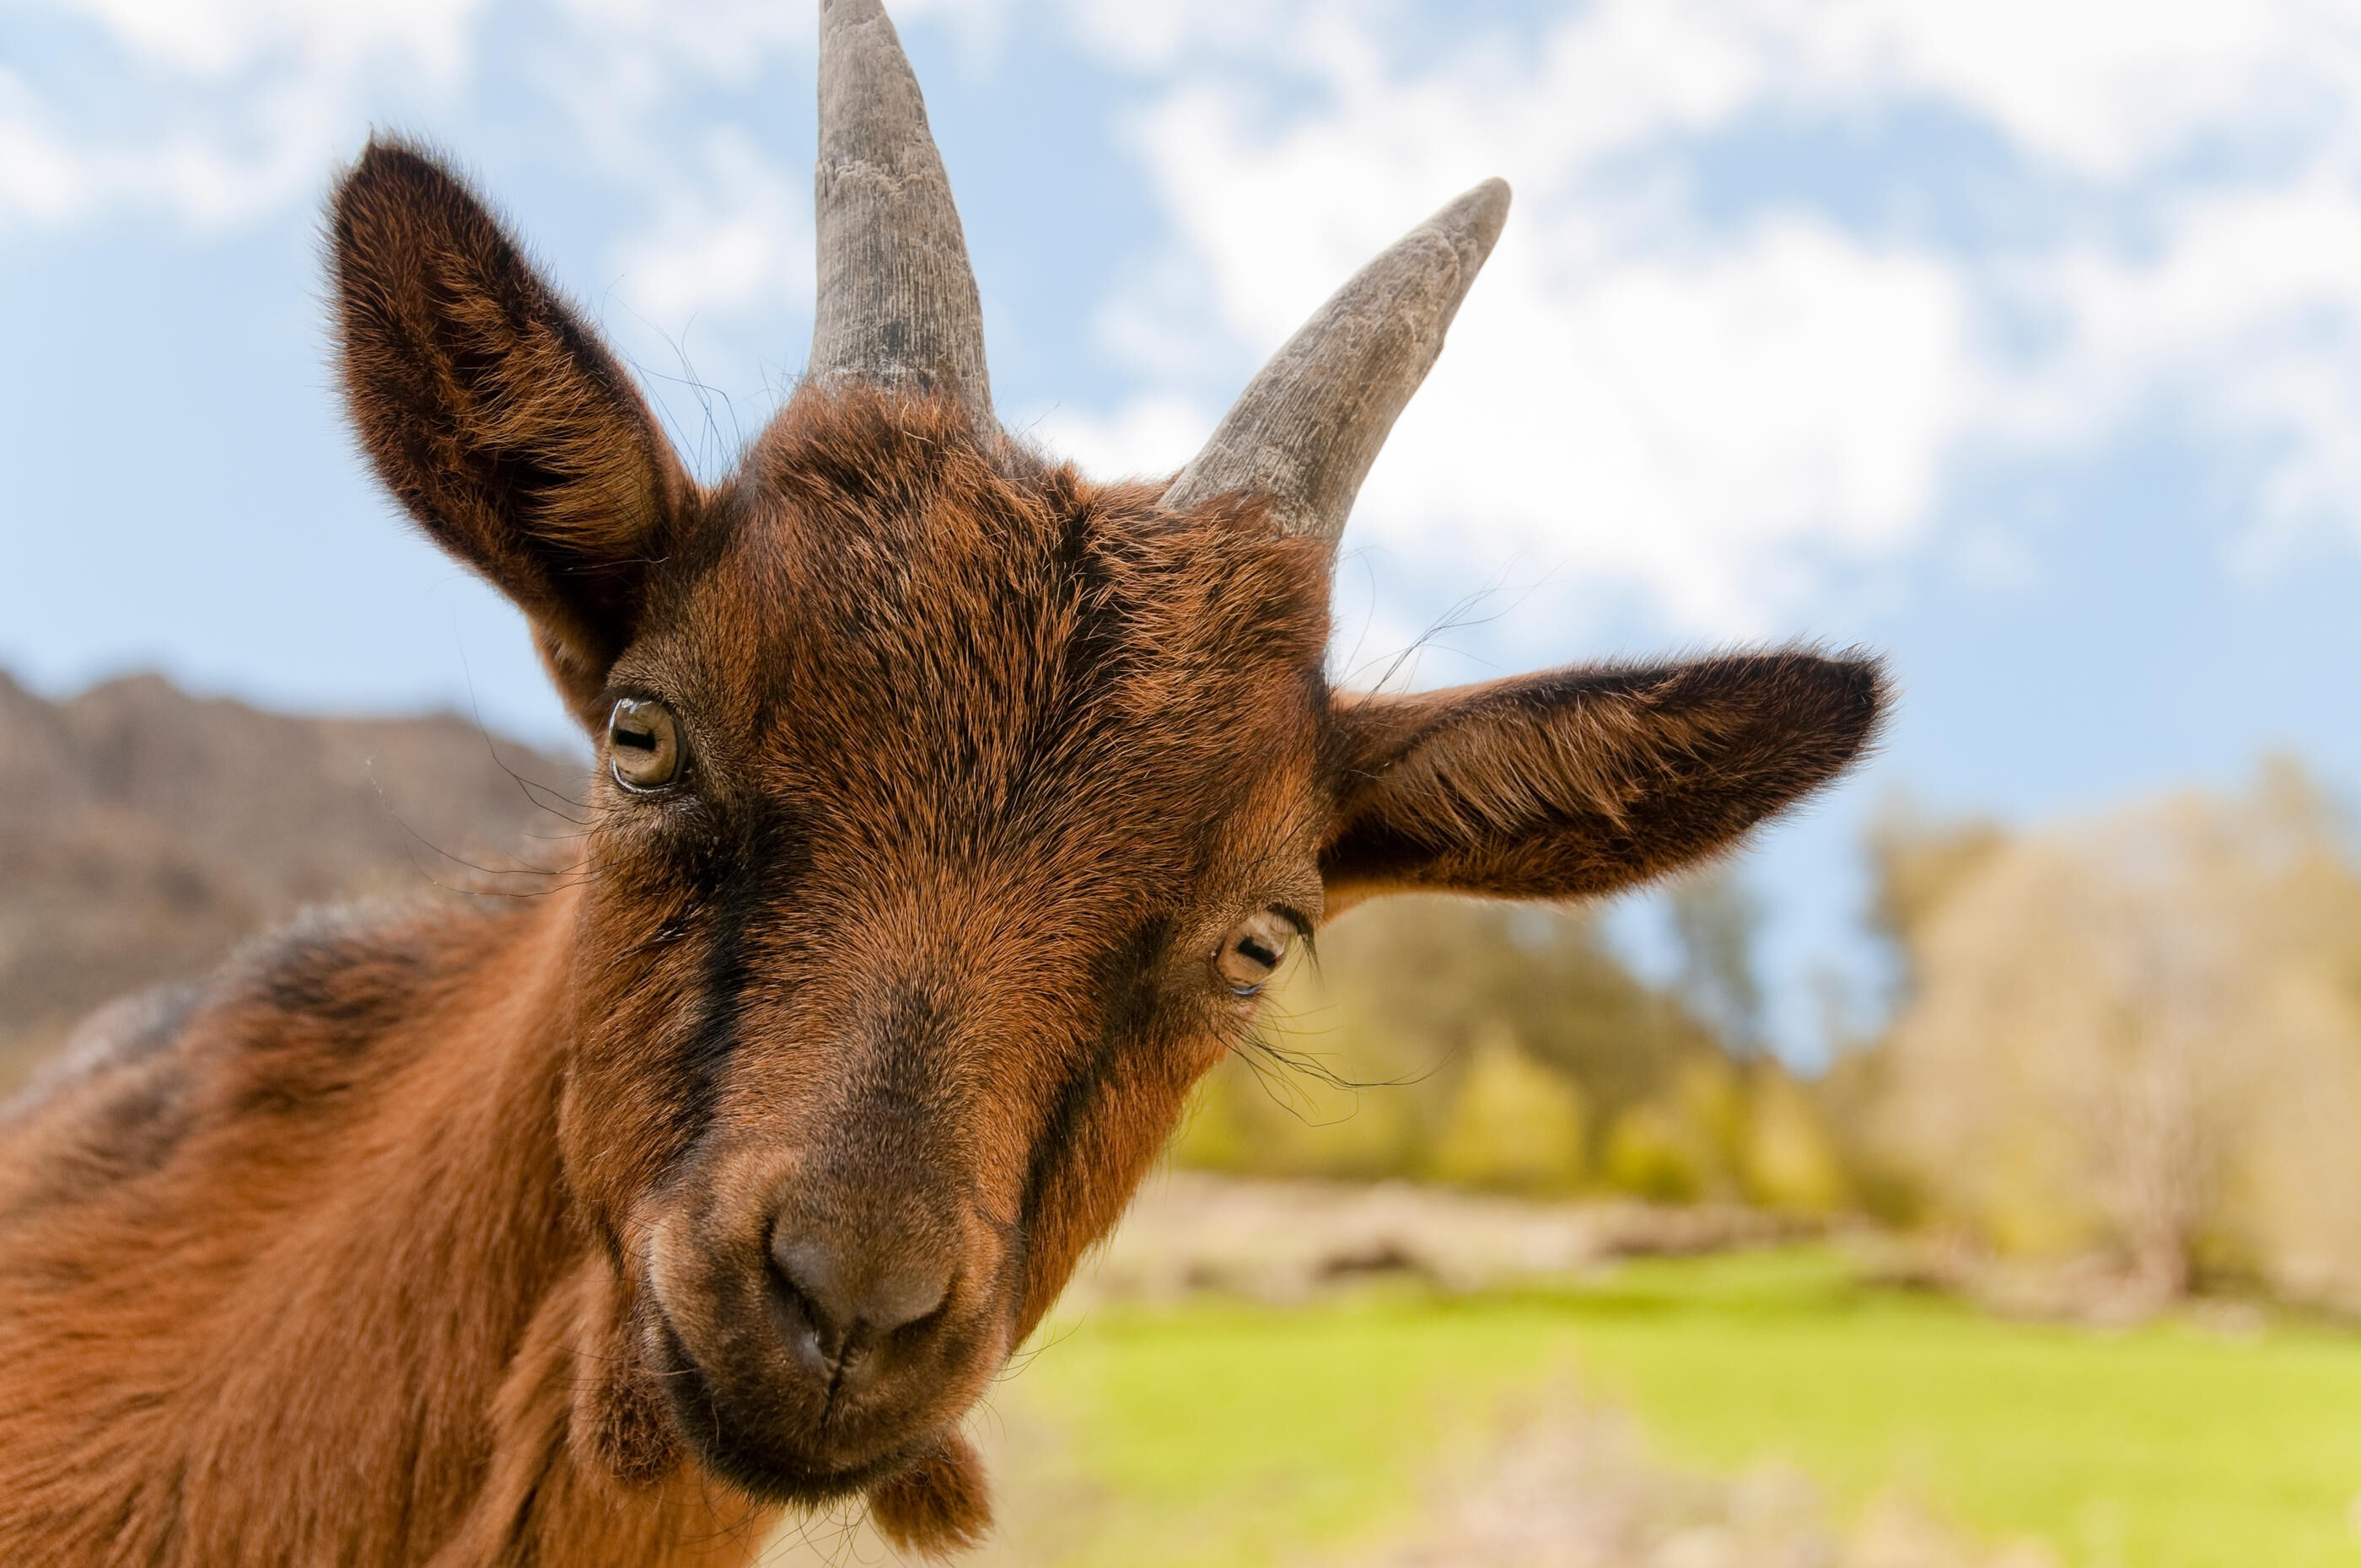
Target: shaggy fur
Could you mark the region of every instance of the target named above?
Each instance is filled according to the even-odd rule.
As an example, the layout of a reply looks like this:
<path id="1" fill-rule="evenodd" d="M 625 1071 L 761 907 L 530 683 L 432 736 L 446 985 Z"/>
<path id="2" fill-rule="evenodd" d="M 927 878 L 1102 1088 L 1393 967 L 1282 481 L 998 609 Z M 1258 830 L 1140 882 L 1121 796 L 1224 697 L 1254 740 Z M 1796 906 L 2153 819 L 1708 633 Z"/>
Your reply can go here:
<path id="1" fill-rule="evenodd" d="M 374 145 L 337 192 L 333 225 L 346 387 L 365 449 L 425 532 L 515 599 L 592 734 L 625 696 L 677 714 L 688 762 L 673 784 L 640 794 L 600 771 L 577 863 L 546 894 L 463 917 L 390 909 L 313 920 L 250 952 L 198 994 L 106 1016 L 0 1131 L 0 1562 L 67 1564 L 675 1564 L 745 1562 L 778 1508 L 865 1492 L 887 1534 L 924 1551 L 972 1541 L 989 1521 L 983 1475 L 957 1425 L 1123 1208 L 1198 1079 L 1253 1021 L 1212 962 L 1239 924 L 1271 910 L 1307 930 L 1354 899 L 1400 887 L 1549 899 L 1598 894 L 1715 851 L 1860 755 L 1883 702 L 1873 664 L 1791 652 L 1559 673 L 1403 698 L 1329 691 L 1326 548 L 1278 532 L 1251 496 L 1173 515 L 1150 486 L 1094 486 L 918 389 L 804 388 L 719 487 L 691 484 L 626 378 L 466 189 L 420 152 Z M 870 1323 L 829 1303 L 913 1302 Z"/>

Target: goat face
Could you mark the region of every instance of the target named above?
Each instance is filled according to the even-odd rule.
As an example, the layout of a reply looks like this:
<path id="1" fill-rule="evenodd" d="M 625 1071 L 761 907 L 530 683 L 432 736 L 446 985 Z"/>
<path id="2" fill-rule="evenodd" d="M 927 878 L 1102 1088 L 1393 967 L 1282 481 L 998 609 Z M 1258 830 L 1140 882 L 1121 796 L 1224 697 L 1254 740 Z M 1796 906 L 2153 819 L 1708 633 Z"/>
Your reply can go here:
<path id="1" fill-rule="evenodd" d="M 722 1473 L 776 1495 L 840 1489 L 906 1463 L 974 1399 L 1119 1207 L 1221 1044 L 1248 1025 L 1259 959 L 1319 917 L 1326 560 L 1315 544 L 1227 519 L 1211 527 L 1160 511 L 1149 492 L 1099 492 L 1010 448 L 984 451 L 954 405 L 852 391 L 800 401 L 664 554 L 639 633 L 614 661 L 596 705 L 666 733 L 641 749 L 613 740 L 597 790 L 582 917 L 579 1047 L 566 1117 L 568 1172 L 616 1227 L 647 1306 L 642 1347 L 683 1427 Z"/>
<path id="2" fill-rule="evenodd" d="M 1422 376 L 1505 214 L 1505 186 L 1479 185 L 1364 269 L 1263 372 L 1199 458 L 1170 485 L 1096 487 L 1036 455 L 993 422 L 972 280 L 914 84 L 876 0 L 823 0 L 819 302 L 810 374 L 727 483 L 693 484 L 620 367 L 458 181 L 409 147 L 372 145 L 337 191 L 333 223 L 344 380 L 364 447 L 419 525 L 526 611 L 555 684 L 602 747 L 563 1027 L 568 1053 L 561 1126 L 566 1187 L 613 1266 L 612 1323 L 577 1434 L 625 1474 L 667 1463 L 684 1440 L 711 1470 L 770 1498 L 807 1499 L 866 1487 L 904 1539 L 939 1545 L 973 1528 L 981 1503 L 953 1427 L 1115 1215 L 1289 940 L 1362 896 L 1402 887 L 1555 899 L 1609 891 L 1713 850 L 1842 769 L 1868 742 L 1883 698 L 1874 663 L 1794 651 L 1554 673 L 1411 696 L 1334 693 L 1321 675 L 1334 542 L 1378 443 Z"/>

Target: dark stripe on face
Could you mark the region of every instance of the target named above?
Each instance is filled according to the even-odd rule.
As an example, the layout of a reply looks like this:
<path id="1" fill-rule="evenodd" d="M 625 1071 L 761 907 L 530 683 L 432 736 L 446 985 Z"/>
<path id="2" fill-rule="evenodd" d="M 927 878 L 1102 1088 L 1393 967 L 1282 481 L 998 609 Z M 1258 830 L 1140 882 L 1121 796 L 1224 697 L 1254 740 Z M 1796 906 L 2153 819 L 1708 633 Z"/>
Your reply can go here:
<path id="1" fill-rule="evenodd" d="M 743 993 L 752 980 L 748 932 L 763 909 L 785 896 L 800 863 L 799 841 L 767 811 L 725 853 L 725 864 L 708 903 L 707 940 L 702 959 L 698 1021 L 681 1051 L 682 1091 L 677 1098 L 675 1123 L 683 1147 L 695 1140 L 711 1118 L 723 1076 L 740 1043 L 739 1023 Z"/>
<path id="2" fill-rule="evenodd" d="M 1032 1149 L 1018 1221 L 1017 1252 L 1028 1251 L 1045 1197 L 1062 1163 L 1070 1158 L 1089 1111 L 1104 1085 L 1123 1040 L 1138 1033 L 1155 1014 L 1157 998 L 1154 979 L 1170 936 L 1170 921 L 1158 917 L 1142 923 L 1101 961 L 1098 990 L 1108 1000 L 1102 1030 L 1084 1060 L 1062 1084 Z"/>
<path id="3" fill-rule="evenodd" d="M 1104 1040 L 1097 1042 L 1082 1066 L 1062 1085 L 1049 1118 L 1032 1151 L 1018 1222 L 1016 1256 L 1029 1254 L 1040 1211 L 1049 1186 L 1063 1162 L 1071 1156 L 1077 1134 L 1105 1078 L 1110 1054 Z"/>

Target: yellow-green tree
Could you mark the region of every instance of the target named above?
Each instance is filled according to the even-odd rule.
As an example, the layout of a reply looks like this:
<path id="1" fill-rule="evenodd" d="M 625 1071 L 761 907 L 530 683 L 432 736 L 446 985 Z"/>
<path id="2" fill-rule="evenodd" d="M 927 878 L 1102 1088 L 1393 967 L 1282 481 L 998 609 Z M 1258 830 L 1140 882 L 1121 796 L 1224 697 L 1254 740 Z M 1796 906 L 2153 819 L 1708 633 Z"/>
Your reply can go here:
<path id="1" fill-rule="evenodd" d="M 1469 1080 L 1483 1062 L 1495 1085 L 1511 1072 L 1537 1091 L 1535 1121 L 1572 1114 L 1565 1157 L 1577 1172 L 1625 1109 L 1662 1095 L 1689 1063 L 1721 1060 L 1716 1040 L 1678 1004 L 1638 981 L 1601 942 L 1594 921 L 1582 915 L 1450 898 L 1398 898 L 1363 907 L 1322 933 L 1316 959 L 1299 962 L 1273 991 L 1258 1042 L 1237 1048 L 1206 1082 L 1174 1152 L 1183 1163 L 1272 1175 L 1416 1176 L 1477 1168 L 1467 1131 L 1494 1089 L 1467 1099 Z M 1545 1179 L 1480 1178 L 1488 1185 L 1565 1187 L 1574 1179 L 1560 1169 Z M 1455 1135 L 1457 1151 L 1443 1161 L 1439 1151 Z"/>
<path id="2" fill-rule="evenodd" d="M 1580 1090 L 1569 1077 L 1540 1064 L 1503 1028 L 1481 1036 L 1426 1161 L 1428 1173 L 1440 1180 L 1458 1185 L 1533 1194 L 1571 1191 L 1586 1175 L 1587 1116 Z"/>
<path id="3" fill-rule="evenodd" d="M 1815 1099 L 1775 1060 L 1765 1059 L 1753 1063 L 1747 1075 L 1746 1118 L 1741 1150 L 1741 1180 L 1746 1197 L 1763 1207 L 1798 1213 L 1827 1216 L 1852 1204 L 1851 1186 L 1838 1146 Z"/>

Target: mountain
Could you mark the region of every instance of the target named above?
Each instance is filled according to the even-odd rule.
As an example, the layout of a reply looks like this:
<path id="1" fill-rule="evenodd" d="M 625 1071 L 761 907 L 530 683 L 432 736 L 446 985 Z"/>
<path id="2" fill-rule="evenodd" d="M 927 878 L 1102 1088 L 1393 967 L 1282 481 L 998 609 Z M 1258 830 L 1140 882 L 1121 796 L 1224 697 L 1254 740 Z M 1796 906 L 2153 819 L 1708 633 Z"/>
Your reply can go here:
<path id="1" fill-rule="evenodd" d="M 118 994 L 168 980 L 202 974 L 242 938 L 313 903 L 356 894 L 412 890 L 431 897 L 483 896 L 482 890 L 530 892 L 569 858 L 583 766 L 493 736 L 454 714 L 386 719 L 305 717 L 268 712 L 234 700 L 193 697 L 154 674 L 113 680 L 60 703 L 47 702 L 0 672 L 0 1091 L 12 1083 L 85 1012 Z"/>

